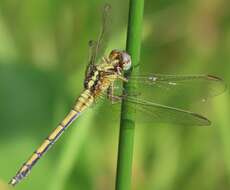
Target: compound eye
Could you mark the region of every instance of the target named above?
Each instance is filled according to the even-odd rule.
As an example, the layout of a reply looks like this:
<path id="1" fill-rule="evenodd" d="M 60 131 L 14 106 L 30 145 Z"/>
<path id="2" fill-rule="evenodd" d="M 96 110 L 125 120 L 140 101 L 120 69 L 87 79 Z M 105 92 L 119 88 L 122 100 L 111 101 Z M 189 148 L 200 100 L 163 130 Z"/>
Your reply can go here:
<path id="1" fill-rule="evenodd" d="M 128 70 L 131 68 L 131 58 L 129 54 L 125 52 L 123 52 L 122 55 L 122 60 L 123 70 L 127 71 Z"/>

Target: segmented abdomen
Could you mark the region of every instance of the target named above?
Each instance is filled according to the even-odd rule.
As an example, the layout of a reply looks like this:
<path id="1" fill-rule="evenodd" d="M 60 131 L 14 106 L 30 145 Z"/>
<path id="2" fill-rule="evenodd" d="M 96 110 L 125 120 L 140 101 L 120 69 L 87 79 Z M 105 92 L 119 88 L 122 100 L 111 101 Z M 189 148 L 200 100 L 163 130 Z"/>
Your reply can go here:
<path id="1" fill-rule="evenodd" d="M 28 175 L 28 174 L 37 161 L 47 152 L 63 133 L 68 127 L 81 113 L 93 103 L 94 99 L 89 90 L 85 90 L 80 96 L 77 100 L 74 106 L 71 110 L 59 125 L 52 132 L 45 140 L 41 145 L 32 155 L 23 165 L 19 170 L 15 176 L 16 177 L 13 177 L 9 183 L 10 184 L 15 185 Z"/>

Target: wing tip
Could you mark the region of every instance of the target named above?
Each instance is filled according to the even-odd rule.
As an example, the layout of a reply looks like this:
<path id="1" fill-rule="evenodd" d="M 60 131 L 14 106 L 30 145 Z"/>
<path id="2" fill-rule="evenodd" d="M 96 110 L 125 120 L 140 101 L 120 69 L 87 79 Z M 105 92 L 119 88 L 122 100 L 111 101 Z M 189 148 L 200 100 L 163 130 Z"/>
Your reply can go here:
<path id="1" fill-rule="evenodd" d="M 207 78 L 209 79 L 217 81 L 223 81 L 223 79 L 219 77 L 214 75 L 209 74 L 205 76 L 209 77 Z"/>
<path id="2" fill-rule="evenodd" d="M 199 126 L 203 126 L 210 127 L 212 123 L 209 119 L 201 115 L 196 113 L 193 113 L 191 114 L 200 119 L 200 121 Z"/>
<path id="3" fill-rule="evenodd" d="M 221 83 L 221 89 L 219 93 L 216 95 L 219 95 L 225 92 L 226 90 L 227 92 L 228 86 L 221 77 L 220 77 L 213 75 L 208 74 L 208 75 L 205 76 L 210 80 Z"/>

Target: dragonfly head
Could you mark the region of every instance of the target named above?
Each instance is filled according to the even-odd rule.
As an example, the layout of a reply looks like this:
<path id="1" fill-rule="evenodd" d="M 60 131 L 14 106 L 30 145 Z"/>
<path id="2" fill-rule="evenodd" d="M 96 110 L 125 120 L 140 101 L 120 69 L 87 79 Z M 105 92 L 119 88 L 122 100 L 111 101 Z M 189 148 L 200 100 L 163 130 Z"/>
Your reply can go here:
<path id="1" fill-rule="evenodd" d="M 126 71 L 130 69 L 131 67 L 131 58 L 129 54 L 127 52 L 119 50 L 112 50 L 109 56 L 109 59 L 113 61 L 115 63 L 114 67 L 118 70 L 122 70 Z"/>

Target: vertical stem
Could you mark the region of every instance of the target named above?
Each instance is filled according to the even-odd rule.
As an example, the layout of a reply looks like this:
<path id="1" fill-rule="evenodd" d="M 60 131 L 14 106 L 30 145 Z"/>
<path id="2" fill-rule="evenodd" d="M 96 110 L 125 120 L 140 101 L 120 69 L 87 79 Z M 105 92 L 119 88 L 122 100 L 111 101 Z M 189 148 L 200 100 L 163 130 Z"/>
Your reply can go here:
<path id="1" fill-rule="evenodd" d="M 123 101 L 121 111 L 120 130 L 119 139 L 118 156 L 117 167 L 116 186 L 116 190 L 131 190 L 132 163 L 134 144 L 135 122 L 135 109 L 129 106 L 129 102 Z M 127 36 L 127 43 L 126 48 L 127 52 L 131 55 L 132 61 L 132 68 L 129 72 L 124 74 L 127 76 L 131 75 L 131 71 L 132 71 L 132 74 L 137 74 L 139 71 L 140 49 L 141 47 L 141 38 L 142 24 L 144 5 L 144 0 L 130 0 L 129 9 L 128 31 Z M 130 82 L 125 84 L 124 85 L 124 90 L 128 93 L 136 88 L 136 84 Z"/>

